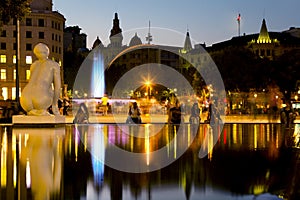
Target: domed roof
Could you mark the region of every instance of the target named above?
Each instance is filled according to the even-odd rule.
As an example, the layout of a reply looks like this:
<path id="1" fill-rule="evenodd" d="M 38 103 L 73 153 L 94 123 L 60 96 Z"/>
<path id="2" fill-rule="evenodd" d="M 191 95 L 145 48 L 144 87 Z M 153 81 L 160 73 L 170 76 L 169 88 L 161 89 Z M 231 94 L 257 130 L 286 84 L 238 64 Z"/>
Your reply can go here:
<path id="1" fill-rule="evenodd" d="M 78 48 L 77 53 L 82 53 L 80 54 L 89 53 L 89 49 L 88 49 L 84 47 L 80 48 Z"/>
<path id="2" fill-rule="evenodd" d="M 103 46 L 102 42 L 101 41 L 97 35 L 97 38 L 94 42 L 92 48 L 93 49 L 97 47 L 99 45 Z"/>
<path id="3" fill-rule="evenodd" d="M 129 46 L 133 46 L 142 44 L 142 43 L 141 39 L 137 36 L 137 33 L 135 33 L 134 37 L 132 37 L 130 41 Z"/>

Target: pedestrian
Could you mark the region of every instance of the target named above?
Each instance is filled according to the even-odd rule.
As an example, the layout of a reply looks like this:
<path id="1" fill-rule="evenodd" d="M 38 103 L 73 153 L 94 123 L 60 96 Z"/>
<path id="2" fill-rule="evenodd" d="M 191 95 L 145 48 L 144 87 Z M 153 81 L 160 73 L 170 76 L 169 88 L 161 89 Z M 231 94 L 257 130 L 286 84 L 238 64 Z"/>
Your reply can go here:
<path id="1" fill-rule="evenodd" d="M 86 107 L 85 103 L 81 103 L 73 121 L 73 123 L 80 123 L 78 124 L 85 123 L 89 123 L 89 112 L 87 106 Z"/>
<path id="2" fill-rule="evenodd" d="M 141 116 L 141 112 L 139 107 L 138 106 L 137 102 L 133 102 L 131 106 L 129 108 L 128 117 L 126 121 L 126 123 L 133 123 L 138 124 L 142 123 Z"/>
<path id="3" fill-rule="evenodd" d="M 107 96 L 107 94 L 103 94 L 105 95 L 101 98 L 101 106 L 103 109 L 103 114 L 104 116 L 107 115 L 108 107 L 108 100 L 109 100 Z"/>
<path id="4" fill-rule="evenodd" d="M 200 115 L 200 110 L 198 104 L 199 103 L 194 103 L 191 109 L 191 116 L 190 114 L 189 122 L 192 124 L 196 124 L 200 123 L 201 120 Z"/>
<path id="5" fill-rule="evenodd" d="M 181 124 L 179 123 L 183 122 L 181 109 L 180 103 L 177 99 L 175 102 L 175 106 L 169 109 L 168 123 L 173 124 Z"/>

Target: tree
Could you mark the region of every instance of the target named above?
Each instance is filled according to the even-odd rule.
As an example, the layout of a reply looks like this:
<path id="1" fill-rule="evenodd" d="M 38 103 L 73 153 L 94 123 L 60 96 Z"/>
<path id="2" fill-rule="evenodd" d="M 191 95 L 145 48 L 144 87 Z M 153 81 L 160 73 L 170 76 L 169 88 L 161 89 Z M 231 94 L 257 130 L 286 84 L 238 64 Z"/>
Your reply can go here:
<path id="1" fill-rule="evenodd" d="M 1 0 L 0 5 L 0 26 L 5 25 L 12 19 L 21 20 L 28 14 L 30 13 L 30 2 L 33 0 Z"/>
<path id="2" fill-rule="evenodd" d="M 16 48 L 16 53 L 17 57 L 16 62 L 16 101 L 19 106 L 19 78 L 18 65 L 20 56 L 19 47 L 19 40 L 20 42 L 19 35 L 19 21 L 21 21 L 26 15 L 30 13 L 30 4 L 31 0 L 1 0 L 0 5 L 0 27 L 9 23 L 12 19 L 16 21 L 16 31 L 17 35 L 16 40 L 17 47 Z"/>

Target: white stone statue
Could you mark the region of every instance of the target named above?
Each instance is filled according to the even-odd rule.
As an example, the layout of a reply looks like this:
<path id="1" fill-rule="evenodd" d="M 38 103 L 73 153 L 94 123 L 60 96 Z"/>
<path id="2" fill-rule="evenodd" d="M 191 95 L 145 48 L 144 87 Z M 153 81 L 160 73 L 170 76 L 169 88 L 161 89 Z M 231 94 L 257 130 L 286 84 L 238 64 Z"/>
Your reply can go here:
<path id="1" fill-rule="evenodd" d="M 60 95 L 61 82 L 60 71 L 60 67 L 58 63 L 49 59 L 48 60 L 49 53 L 49 49 L 46 45 L 42 43 L 38 43 L 34 48 L 33 52 L 36 56 L 39 59 L 33 63 L 30 68 L 30 79 L 28 83 L 24 88 L 21 95 L 20 99 L 20 103 L 22 107 L 27 113 L 27 115 L 34 115 L 38 116 L 43 115 L 50 115 L 47 109 L 52 105 L 52 110 L 54 115 L 60 115 L 58 107 L 58 99 Z"/>

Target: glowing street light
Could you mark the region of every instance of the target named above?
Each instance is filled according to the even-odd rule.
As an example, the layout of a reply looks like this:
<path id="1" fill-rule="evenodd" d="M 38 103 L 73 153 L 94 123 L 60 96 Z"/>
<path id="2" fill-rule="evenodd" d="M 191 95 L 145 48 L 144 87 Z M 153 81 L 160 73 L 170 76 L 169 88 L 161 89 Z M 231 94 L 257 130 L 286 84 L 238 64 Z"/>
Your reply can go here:
<path id="1" fill-rule="evenodd" d="M 147 95 L 147 99 L 149 99 L 150 94 L 151 96 L 151 91 L 149 91 L 150 85 L 151 87 L 151 82 L 150 81 L 146 81 L 145 83 L 146 87 L 146 91 L 145 95 Z"/>

